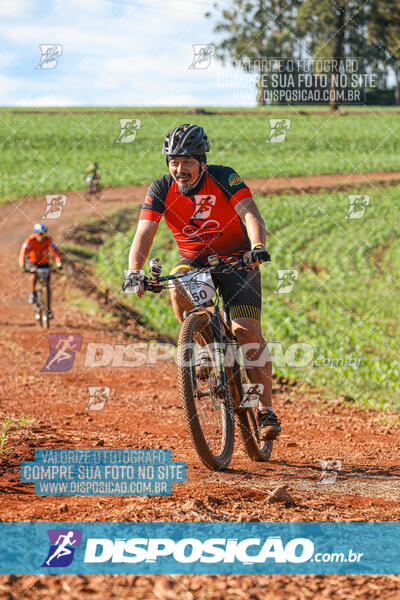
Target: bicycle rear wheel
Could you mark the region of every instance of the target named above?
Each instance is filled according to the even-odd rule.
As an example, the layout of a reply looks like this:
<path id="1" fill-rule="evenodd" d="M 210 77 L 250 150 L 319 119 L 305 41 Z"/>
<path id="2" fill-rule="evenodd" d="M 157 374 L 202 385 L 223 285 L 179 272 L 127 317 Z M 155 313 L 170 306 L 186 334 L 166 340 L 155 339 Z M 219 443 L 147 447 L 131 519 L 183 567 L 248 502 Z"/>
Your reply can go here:
<path id="1" fill-rule="evenodd" d="M 211 470 L 222 470 L 227 468 L 232 457 L 234 441 L 234 417 L 230 387 L 225 373 L 225 386 L 218 386 L 219 368 L 216 360 L 222 361 L 222 369 L 224 369 L 222 353 L 217 360 L 214 351 L 210 356 L 209 375 L 201 381 L 196 374 L 196 350 L 200 348 L 199 341 L 206 345 L 215 342 L 207 316 L 197 313 L 191 313 L 185 320 L 181 328 L 178 340 L 177 363 L 179 390 L 187 427 L 194 447 L 203 464 Z"/>
<path id="2" fill-rule="evenodd" d="M 257 415 L 257 404 L 256 406 L 236 412 L 236 418 L 238 425 L 240 437 L 247 453 L 250 459 L 257 462 L 267 462 L 271 455 L 273 444 L 272 440 L 260 440 L 259 433 Z M 243 368 L 236 366 L 237 370 L 236 375 L 236 380 L 240 388 L 240 398 L 244 397 L 241 385 L 244 382 L 248 382 L 248 379 Z"/>
<path id="3" fill-rule="evenodd" d="M 43 326 L 43 316 L 42 309 L 39 304 L 38 304 L 35 309 L 35 319 L 38 325 L 42 328 Z"/>

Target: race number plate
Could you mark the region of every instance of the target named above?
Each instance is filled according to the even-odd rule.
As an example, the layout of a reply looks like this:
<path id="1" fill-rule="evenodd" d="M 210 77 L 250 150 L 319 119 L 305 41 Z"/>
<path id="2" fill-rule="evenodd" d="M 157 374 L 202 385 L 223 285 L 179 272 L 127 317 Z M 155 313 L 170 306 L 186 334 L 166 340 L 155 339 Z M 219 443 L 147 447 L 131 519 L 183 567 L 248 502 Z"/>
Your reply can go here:
<path id="1" fill-rule="evenodd" d="M 40 278 L 44 280 L 46 280 L 49 278 L 50 270 L 49 268 L 44 268 L 38 267 L 37 269 L 37 273 Z"/>
<path id="2" fill-rule="evenodd" d="M 206 271 L 195 275 L 192 274 L 186 275 L 180 279 L 186 291 L 195 305 L 205 304 L 216 295 L 216 292 L 210 271 Z"/>

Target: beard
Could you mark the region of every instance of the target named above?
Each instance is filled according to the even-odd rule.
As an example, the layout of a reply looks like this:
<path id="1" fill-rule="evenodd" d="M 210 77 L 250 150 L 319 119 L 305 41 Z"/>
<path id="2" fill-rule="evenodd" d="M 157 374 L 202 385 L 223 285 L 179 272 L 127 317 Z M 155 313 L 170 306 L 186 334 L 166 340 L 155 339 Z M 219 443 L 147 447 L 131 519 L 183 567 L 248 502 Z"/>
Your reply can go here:
<path id="1" fill-rule="evenodd" d="M 183 193 L 187 193 L 192 189 L 193 185 L 194 184 L 183 184 L 177 183 L 179 190 Z"/>
<path id="2" fill-rule="evenodd" d="M 203 171 L 199 167 L 199 174 L 196 180 L 192 182 L 191 181 L 191 177 L 189 173 L 182 173 L 182 175 L 186 175 L 190 178 L 185 181 L 185 183 L 181 182 L 179 178 L 177 178 L 177 184 L 180 191 L 185 194 L 189 192 L 192 188 L 196 186 L 201 176 Z"/>
<path id="3" fill-rule="evenodd" d="M 189 178 L 190 179 L 186 179 L 184 183 L 180 180 L 180 178 L 177 179 L 177 183 L 178 187 L 181 192 L 186 193 L 190 191 L 193 186 L 195 182 L 191 182 L 191 177 L 189 173 L 187 174 L 186 173 L 183 175 L 187 175 Z"/>

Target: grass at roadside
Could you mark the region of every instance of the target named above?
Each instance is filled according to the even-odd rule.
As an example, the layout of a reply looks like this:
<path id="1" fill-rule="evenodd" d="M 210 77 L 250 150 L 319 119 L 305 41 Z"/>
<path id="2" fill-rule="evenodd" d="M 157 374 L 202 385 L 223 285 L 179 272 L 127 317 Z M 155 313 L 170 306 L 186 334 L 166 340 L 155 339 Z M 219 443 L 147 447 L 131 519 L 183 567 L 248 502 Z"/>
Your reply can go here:
<path id="1" fill-rule="evenodd" d="M 361 218 L 347 218 L 349 203 L 348 194 L 286 195 L 256 198 L 271 235 L 268 244 L 272 257 L 272 264 L 262 266 L 263 290 L 263 306 L 262 321 L 266 339 L 277 342 L 274 352 L 275 360 L 279 359 L 281 343 L 284 364 L 275 363 L 275 371 L 282 375 L 320 384 L 333 393 L 348 396 L 369 407 L 400 410 L 399 393 L 399 358 L 398 302 L 400 282 L 400 212 L 398 201 L 400 186 L 390 188 L 375 188 L 369 192 L 370 202 Z M 98 253 L 97 272 L 111 289 L 119 289 L 133 233 L 133 226 L 131 231 L 119 233 L 108 240 Z M 147 293 L 139 303 L 134 296 L 125 297 L 155 330 L 176 336 L 178 327 L 169 304 L 168 293 L 155 296 Z M 160 257 L 166 274 L 179 256 L 169 230 L 162 222 L 150 255 Z M 311 363 L 303 367 L 290 366 L 287 361 L 292 355 L 289 345 L 297 343 L 310 344 L 312 354 Z M 278 283 L 277 270 L 297 270 L 298 278 L 291 293 L 275 293 Z M 293 357 L 301 362 L 301 354 Z"/>
<path id="2" fill-rule="evenodd" d="M 1 154 L 0 203 L 25 196 L 84 188 L 83 171 L 91 161 L 98 161 L 102 174 L 102 185 L 107 186 L 133 184 L 147 184 L 165 172 L 165 160 L 161 153 L 163 138 L 170 129 L 183 122 L 194 121 L 205 127 L 211 142 L 210 163 L 231 165 L 244 177 L 264 177 L 288 175 L 311 175 L 320 173 L 386 171 L 399 170 L 398 157 L 400 150 L 400 125 L 397 113 L 336 116 L 329 115 L 294 114 L 292 108 L 278 108 L 277 115 L 291 119 L 291 126 L 283 143 L 267 143 L 270 128 L 268 114 L 207 115 L 155 114 L 150 110 L 145 114 L 136 115 L 141 122 L 133 143 L 117 143 L 120 131 L 119 116 L 126 119 L 128 115 L 99 113 L 79 114 L 72 111 L 65 114 L 18 113 L 0 113 L 0 150 Z M 134 108 L 131 117 L 136 118 Z"/>
<path id="3" fill-rule="evenodd" d="M 246 112 L 264 112 L 268 114 L 271 112 L 305 112 L 326 114 L 330 112 L 329 106 L 320 104 L 302 105 L 293 104 L 288 106 L 282 105 L 270 105 L 249 107 L 225 106 L 204 106 L 200 107 L 178 106 L 95 106 L 36 107 L 4 106 L 0 107 L 0 112 L 9 113 L 41 113 L 78 113 L 83 111 L 93 113 L 101 113 L 105 111 L 115 113 L 135 110 L 147 113 L 157 113 L 162 112 L 188 114 L 202 114 L 201 111 L 214 113 L 231 112 L 235 112 L 239 113 Z M 398 106 L 394 105 L 343 105 L 338 108 L 342 113 L 363 112 L 370 112 L 391 111 L 395 112 L 399 110 Z"/>
<path id="4" fill-rule="evenodd" d="M 105 324 L 109 324 L 114 321 L 113 317 L 106 309 L 99 305 L 100 304 L 93 299 L 88 297 L 83 297 L 81 292 L 78 292 L 76 289 L 72 288 L 66 293 L 65 291 L 65 299 L 67 304 L 72 307 L 79 309 L 84 312 L 95 317 Z"/>
<path id="5" fill-rule="evenodd" d="M 9 443 L 8 439 L 10 431 L 13 427 L 17 427 L 21 428 L 29 426 L 34 423 L 34 418 L 27 416 L 17 418 L 11 417 L 5 417 L 0 419 L 0 458 L 5 455 L 13 454 L 14 449 L 7 444 Z"/>

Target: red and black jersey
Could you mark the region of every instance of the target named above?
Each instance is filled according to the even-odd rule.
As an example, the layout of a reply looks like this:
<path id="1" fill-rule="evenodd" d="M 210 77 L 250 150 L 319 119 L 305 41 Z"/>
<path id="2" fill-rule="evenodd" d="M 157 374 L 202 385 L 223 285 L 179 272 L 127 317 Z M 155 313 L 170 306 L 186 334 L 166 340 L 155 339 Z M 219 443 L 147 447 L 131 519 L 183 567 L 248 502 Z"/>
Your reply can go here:
<path id="1" fill-rule="evenodd" d="M 245 227 L 234 208 L 240 200 L 251 197 L 251 192 L 240 177 L 232 168 L 219 165 L 208 165 L 195 188 L 187 194 L 181 192 L 171 174 L 167 174 L 152 183 L 147 193 L 139 218 L 159 222 L 163 215 L 174 236 L 182 256 L 186 258 L 195 258 L 204 262 L 209 255 L 228 256 L 250 250 L 250 242 Z"/>

